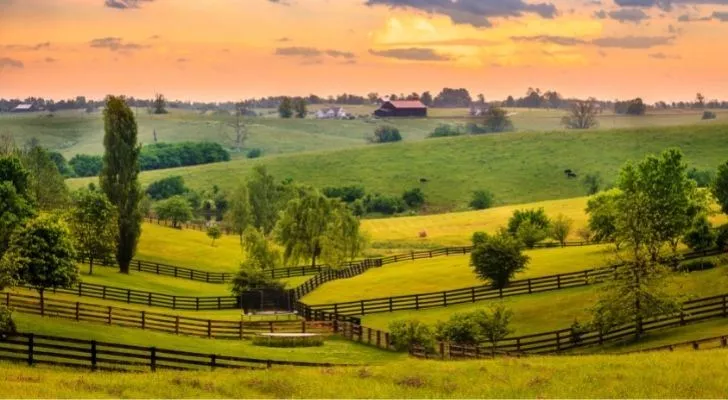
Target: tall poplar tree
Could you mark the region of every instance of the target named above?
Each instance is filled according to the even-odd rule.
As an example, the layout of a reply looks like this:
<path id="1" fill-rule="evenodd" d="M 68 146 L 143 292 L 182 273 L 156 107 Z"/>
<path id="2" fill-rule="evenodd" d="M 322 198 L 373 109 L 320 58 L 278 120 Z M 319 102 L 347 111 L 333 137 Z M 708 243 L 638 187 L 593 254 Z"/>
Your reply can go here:
<path id="1" fill-rule="evenodd" d="M 103 159 L 103 167 L 100 178 L 100 185 L 111 203 L 116 207 L 118 214 L 118 231 L 116 251 L 116 258 L 122 273 L 129 273 L 129 265 L 134 255 L 141 231 L 142 216 L 139 207 L 139 203 L 142 197 L 138 176 L 140 170 L 139 163 L 139 158 L 141 147 L 137 142 L 137 126 L 134 114 L 122 97 L 109 96 L 106 101 L 106 106 L 104 112 L 104 126 L 105 134 L 104 139 L 105 153 Z"/>

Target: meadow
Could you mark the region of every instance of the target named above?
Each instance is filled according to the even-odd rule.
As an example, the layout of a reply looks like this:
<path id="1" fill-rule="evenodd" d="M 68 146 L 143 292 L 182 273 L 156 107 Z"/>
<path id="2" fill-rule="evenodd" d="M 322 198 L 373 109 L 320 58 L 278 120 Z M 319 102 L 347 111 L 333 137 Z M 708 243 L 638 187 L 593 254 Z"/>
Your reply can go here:
<path id="1" fill-rule="evenodd" d="M 0 363 L 3 383 L 0 387 L 0 398 L 152 398 L 156 397 L 179 398 L 473 398 L 722 398 L 728 390 L 728 383 L 723 377 L 728 364 L 728 350 L 690 352 L 664 352 L 628 355 L 595 355 L 576 357 L 536 357 L 454 362 L 411 360 L 396 361 L 377 366 L 326 368 L 297 368 L 283 367 L 265 371 L 248 371 L 226 370 L 184 372 L 160 371 L 153 373 L 95 373 L 61 368 L 29 367 L 16 364 Z"/>
<path id="2" fill-rule="evenodd" d="M 424 214 L 466 209 L 473 190 L 487 189 L 494 194 L 496 206 L 584 196 L 586 191 L 581 179 L 588 174 L 600 174 L 605 184 L 613 183 L 624 162 L 642 159 L 647 154 L 660 152 L 669 147 L 681 147 L 690 166 L 702 169 L 714 169 L 723 162 L 728 151 L 728 125 L 715 124 L 662 128 L 646 128 L 579 132 L 513 133 L 434 139 L 419 142 L 371 145 L 362 148 L 294 154 L 181 168 L 143 172 L 139 177 L 143 185 L 170 175 L 181 175 L 188 186 L 197 189 L 208 188 L 215 184 L 226 190 L 232 189 L 255 165 L 265 165 L 277 179 L 287 179 L 321 188 L 357 184 L 364 186 L 368 192 L 400 196 L 405 190 L 420 186 L 427 198 Z M 68 180 L 70 188 L 85 186 L 97 178 Z M 570 179 L 563 172 L 569 168 L 578 174 L 578 179 Z"/>

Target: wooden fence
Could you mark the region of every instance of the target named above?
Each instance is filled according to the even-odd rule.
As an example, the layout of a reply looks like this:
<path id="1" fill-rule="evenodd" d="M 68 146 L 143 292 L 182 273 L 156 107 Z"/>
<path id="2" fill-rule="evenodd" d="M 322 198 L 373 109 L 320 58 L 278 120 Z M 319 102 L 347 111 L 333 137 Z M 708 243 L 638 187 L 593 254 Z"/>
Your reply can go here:
<path id="1" fill-rule="evenodd" d="M 88 322 L 93 322 L 174 334 L 219 339 L 239 339 L 248 338 L 262 332 L 295 333 L 312 333 L 329 334 L 333 333 L 333 323 L 329 321 L 307 321 L 303 320 L 283 321 L 230 321 L 193 318 L 149 312 L 141 310 L 128 309 L 45 298 L 42 303 L 39 297 L 15 294 L 9 292 L 4 294 L 2 303 L 16 312 Z"/>
<path id="2" fill-rule="evenodd" d="M 573 272 L 513 281 L 505 288 L 495 289 L 488 285 L 483 285 L 445 291 L 387 297 L 329 304 L 311 305 L 306 307 L 311 310 L 318 310 L 347 315 L 363 315 L 376 313 L 433 308 L 480 301 L 570 288 L 588 285 L 601 282 L 615 274 L 619 266 L 589 269 Z M 683 255 L 683 260 L 688 260 L 722 254 L 720 248 L 711 250 L 687 253 Z"/>
<path id="3" fill-rule="evenodd" d="M 659 351 L 673 351 L 677 349 L 689 349 L 696 350 L 720 348 L 724 348 L 728 347 L 728 336 L 724 335 L 722 336 L 714 337 L 697 340 L 688 341 L 650 348 L 634 351 L 623 353 L 621 354 L 629 354 L 650 352 Z"/>
<path id="4" fill-rule="evenodd" d="M 263 369 L 278 365 L 286 365 L 308 367 L 330 367 L 336 364 L 271 360 L 189 352 L 151 347 L 147 347 L 43 335 L 20 333 L 0 338 L 0 359 L 12 361 L 26 362 L 28 365 L 45 364 L 87 368 L 94 370 L 133 370 L 138 371 L 164 369 L 193 370 L 223 368 L 250 369 Z"/>

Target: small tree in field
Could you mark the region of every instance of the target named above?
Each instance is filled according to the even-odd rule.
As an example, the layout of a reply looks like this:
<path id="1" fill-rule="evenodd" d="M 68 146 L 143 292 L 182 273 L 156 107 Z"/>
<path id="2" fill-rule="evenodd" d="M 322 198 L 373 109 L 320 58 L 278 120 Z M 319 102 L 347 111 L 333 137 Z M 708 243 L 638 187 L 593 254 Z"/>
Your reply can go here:
<path id="1" fill-rule="evenodd" d="M 682 241 L 692 250 L 699 251 L 708 250 L 716 244 L 717 234 L 705 215 L 702 215 L 696 219 L 691 229 L 686 234 Z"/>
<path id="2" fill-rule="evenodd" d="M 253 222 L 253 217 L 248 188 L 246 184 L 239 184 L 234 190 L 231 195 L 229 208 L 226 217 L 226 219 L 235 233 L 239 234 L 241 245 L 243 241 L 243 235 L 246 230 Z"/>
<path id="3" fill-rule="evenodd" d="M 484 237 L 481 235 L 474 235 L 474 247 L 472 251 L 470 264 L 474 269 L 477 276 L 483 280 L 490 280 L 494 288 L 502 288 L 506 287 L 515 274 L 525 270 L 530 258 L 522 253 L 521 243 L 506 232 L 502 231 L 496 235 Z"/>
<path id="4" fill-rule="evenodd" d="M 284 97 L 281 102 L 278 109 L 279 116 L 282 118 L 287 119 L 292 117 L 294 112 L 293 101 L 288 97 Z"/>
<path id="5" fill-rule="evenodd" d="M 486 190 L 479 190 L 473 192 L 471 200 L 469 204 L 470 207 L 476 210 L 481 210 L 490 208 L 493 205 L 494 197 L 492 193 Z"/>
<path id="6" fill-rule="evenodd" d="M 492 107 L 486 112 L 486 117 L 484 123 L 488 132 L 496 132 L 494 133 L 513 131 L 514 127 L 512 122 L 509 116 L 507 111 L 501 108 L 497 107 Z"/>
<path id="7" fill-rule="evenodd" d="M 597 242 L 603 242 L 614 241 L 618 250 L 621 242 L 617 238 L 617 219 L 618 213 L 617 204 L 617 200 L 620 194 L 618 190 L 614 189 L 609 191 L 600 193 L 588 200 L 586 211 L 588 215 L 588 225 L 593 240 Z"/>
<path id="8" fill-rule="evenodd" d="M 171 220 L 173 227 L 177 228 L 180 223 L 184 223 L 188 221 L 192 218 L 192 209 L 187 199 L 182 196 L 174 196 L 169 199 L 158 202 L 155 207 L 155 211 L 159 219 L 166 220 Z"/>
<path id="9" fill-rule="evenodd" d="M 721 209 L 724 214 L 728 214 L 728 161 L 718 167 L 717 177 L 716 178 L 713 185 L 712 192 L 721 208 Z"/>
<path id="10" fill-rule="evenodd" d="M 559 242 L 561 245 L 563 247 L 570 232 L 573 224 L 573 220 L 569 218 L 562 214 L 560 214 L 551 222 L 551 237 Z"/>
<path id="11" fill-rule="evenodd" d="M 93 274 L 94 261 L 110 259 L 114 253 L 117 232 L 116 211 L 114 207 L 108 200 L 104 194 L 98 191 L 81 190 L 73 195 L 73 207 L 68 216 L 68 221 L 77 251 L 79 256 L 89 261 L 89 274 Z"/>
<path id="12" fill-rule="evenodd" d="M 499 304 L 490 310 L 490 312 L 483 310 L 479 310 L 474 313 L 473 318 L 474 322 L 479 326 L 482 337 L 487 341 L 491 343 L 492 355 L 495 355 L 495 351 L 498 343 L 500 341 L 513 332 L 509 326 L 513 313 L 501 304 Z"/>
<path id="13" fill-rule="evenodd" d="M 295 117 L 301 119 L 306 117 L 307 113 L 307 108 L 305 99 L 301 98 L 297 98 L 294 102 L 293 105 L 295 113 Z"/>
<path id="14" fill-rule="evenodd" d="M 573 129 L 589 129 L 598 125 L 597 118 L 596 118 L 598 111 L 596 103 L 592 98 L 587 101 L 580 101 L 574 102 L 570 110 L 569 115 L 562 117 L 562 123 L 566 128 Z"/>
<path id="15" fill-rule="evenodd" d="M 39 292 L 41 299 L 41 307 L 43 310 L 44 298 L 44 291 L 49 288 L 71 288 L 78 280 L 78 269 L 75 263 L 76 254 L 68 228 L 55 217 L 42 217 L 32 221 L 14 235 L 9 252 L 6 255 L 7 261 L 16 265 L 18 280 L 33 287 Z"/>
<path id="16" fill-rule="evenodd" d="M 402 137 L 399 131 L 396 127 L 385 125 L 383 125 L 376 128 L 373 136 L 369 138 L 369 141 L 373 143 L 384 143 L 397 142 L 402 140 Z"/>
<path id="17" fill-rule="evenodd" d="M 153 114 L 165 114 L 167 113 L 166 106 L 166 100 L 163 94 L 156 94 L 153 103 L 152 110 Z"/>
<path id="18" fill-rule="evenodd" d="M 214 247 L 215 240 L 219 239 L 222 235 L 222 232 L 219 226 L 213 224 L 208 227 L 207 232 L 206 232 L 208 237 L 212 239 L 211 246 Z"/>
<path id="19" fill-rule="evenodd" d="M 281 255 L 279 250 L 275 248 L 271 242 L 256 228 L 250 227 L 245 231 L 243 239 L 243 247 L 245 254 L 247 260 L 255 260 L 255 264 L 260 268 L 264 270 L 273 269 L 279 267 L 281 263 Z"/>
<path id="20" fill-rule="evenodd" d="M 429 326 L 417 320 L 396 320 L 389 323 L 390 341 L 396 351 L 409 351 L 415 345 L 424 347 L 425 351 L 432 351 L 434 348 L 434 336 L 432 331 Z"/>

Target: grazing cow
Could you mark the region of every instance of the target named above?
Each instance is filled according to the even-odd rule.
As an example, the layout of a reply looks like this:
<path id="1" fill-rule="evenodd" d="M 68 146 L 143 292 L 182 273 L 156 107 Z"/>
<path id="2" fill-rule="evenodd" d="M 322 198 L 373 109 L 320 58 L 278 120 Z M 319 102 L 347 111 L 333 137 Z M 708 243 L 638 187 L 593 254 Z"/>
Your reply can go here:
<path id="1" fill-rule="evenodd" d="M 564 174 L 568 176 L 568 175 L 572 174 L 572 170 L 570 169 L 566 169 L 565 171 L 564 169 Z"/>
<path id="2" fill-rule="evenodd" d="M 423 230 L 419 232 L 419 237 L 422 238 L 426 238 L 427 236 L 427 232 Z"/>
<path id="3" fill-rule="evenodd" d="M 576 173 L 570 172 L 571 173 L 567 174 L 568 178 L 576 178 L 577 176 L 577 174 Z"/>
<path id="4" fill-rule="evenodd" d="M 420 178 L 420 183 L 426 183 L 430 181 L 426 178 Z"/>

